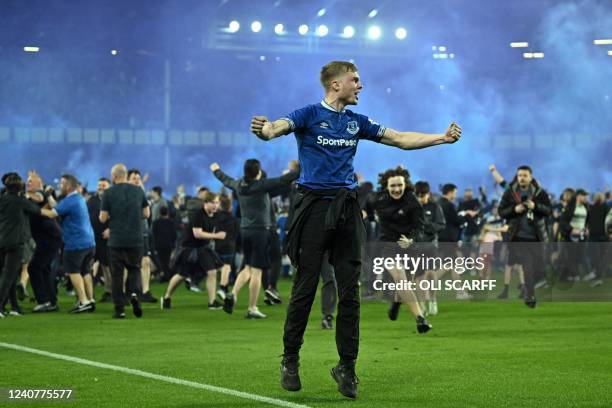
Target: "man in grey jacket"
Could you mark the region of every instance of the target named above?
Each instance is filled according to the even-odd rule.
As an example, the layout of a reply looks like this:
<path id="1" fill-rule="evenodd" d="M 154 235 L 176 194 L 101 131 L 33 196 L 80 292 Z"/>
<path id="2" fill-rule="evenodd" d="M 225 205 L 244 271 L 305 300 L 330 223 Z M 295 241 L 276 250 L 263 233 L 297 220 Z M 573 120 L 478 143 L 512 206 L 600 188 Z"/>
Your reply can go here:
<path id="1" fill-rule="evenodd" d="M 288 184 L 300 177 L 297 172 L 288 173 L 278 178 L 267 179 L 262 177 L 261 163 L 255 159 L 248 159 L 244 165 L 244 176 L 237 180 L 225 174 L 217 163 L 211 164 L 210 168 L 216 177 L 228 188 L 235 192 L 239 202 L 242 217 L 240 225 L 241 231 L 244 266 L 237 278 L 231 293 L 227 295 L 224 304 L 224 310 L 228 313 L 232 313 L 236 297 L 244 285 L 249 281 L 249 303 L 246 318 L 251 319 L 262 319 L 267 317 L 257 309 L 257 300 L 261 286 L 262 270 L 269 268 L 268 249 L 270 242 L 270 229 L 272 225 L 270 214 L 270 199 L 268 192 L 275 189 L 284 184 Z"/>

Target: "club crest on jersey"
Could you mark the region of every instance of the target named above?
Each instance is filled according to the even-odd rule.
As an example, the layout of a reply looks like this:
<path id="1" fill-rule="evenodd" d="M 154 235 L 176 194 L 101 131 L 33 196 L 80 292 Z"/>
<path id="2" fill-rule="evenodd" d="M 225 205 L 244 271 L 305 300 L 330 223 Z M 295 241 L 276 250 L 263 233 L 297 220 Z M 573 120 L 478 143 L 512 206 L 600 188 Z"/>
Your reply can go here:
<path id="1" fill-rule="evenodd" d="M 354 135 L 358 133 L 359 129 L 358 123 L 355 121 L 349 121 L 347 124 L 347 131 L 352 135 Z"/>
<path id="2" fill-rule="evenodd" d="M 322 122 L 319 124 L 320 128 L 324 128 L 325 129 L 329 128 L 329 126 L 327 122 Z"/>

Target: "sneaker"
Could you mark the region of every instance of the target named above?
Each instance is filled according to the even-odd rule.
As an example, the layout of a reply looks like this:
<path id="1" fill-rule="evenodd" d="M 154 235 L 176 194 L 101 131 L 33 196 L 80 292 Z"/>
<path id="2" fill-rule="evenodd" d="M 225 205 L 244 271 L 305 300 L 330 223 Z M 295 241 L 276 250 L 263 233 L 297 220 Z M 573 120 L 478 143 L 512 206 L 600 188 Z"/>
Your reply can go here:
<path id="1" fill-rule="evenodd" d="M 301 383 L 299 375 L 299 359 L 297 356 L 293 357 L 284 356 L 280 366 L 281 384 L 282 388 L 288 391 L 299 391 L 301 388 Z"/>
<path id="2" fill-rule="evenodd" d="M 214 302 L 208 304 L 208 309 L 211 310 L 221 310 L 223 307 L 223 305 L 219 302 L 216 300 L 214 300 Z"/>
<path id="3" fill-rule="evenodd" d="M 195 285 L 190 285 L 189 290 L 193 292 L 200 293 L 202 292 L 202 289 L 198 286 L 194 284 Z"/>
<path id="4" fill-rule="evenodd" d="M 0 319 L 2 319 L 6 317 L 3 311 L 0 310 Z"/>
<path id="5" fill-rule="evenodd" d="M 112 301 L 112 297 L 111 293 L 105 291 L 100 300 L 101 303 L 106 303 Z"/>
<path id="6" fill-rule="evenodd" d="M 428 331 L 432 329 L 433 326 L 427 322 L 423 316 L 418 316 L 416 319 L 416 327 L 419 334 L 423 334 L 428 332 Z"/>
<path id="7" fill-rule="evenodd" d="M 9 312 L 9 316 L 23 316 L 23 311 L 19 305 L 14 305 L 16 306 L 11 306 L 11 311 Z"/>
<path id="8" fill-rule="evenodd" d="M 333 328 L 333 316 L 331 315 L 327 315 L 323 317 L 321 325 L 322 327 L 322 329 L 328 330 L 332 330 Z"/>
<path id="9" fill-rule="evenodd" d="M 112 318 L 117 319 L 125 319 L 126 316 L 124 311 L 115 311 L 112 316 Z"/>
<path id="10" fill-rule="evenodd" d="M 504 286 L 504 288 L 501 293 L 497 296 L 497 299 L 508 299 L 509 295 L 509 291 L 508 286 Z"/>
<path id="11" fill-rule="evenodd" d="M 188 278 L 184 280 L 184 284 L 187 290 L 190 290 L 191 286 L 191 280 Z"/>
<path id="12" fill-rule="evenodd" d="M 534 286 L 535 289 L 546 288 L 548 287 L 548 281 L 547 283 L 546 279 L 541 279 L 543 280 L 538 281 Z"/>
<path id="13" fill-rule="evenodd" d="M 51 304 L 47 307 L 46 312 L 55 312 L 59 311 L 59 308 L 57 304 Z"/>
<path id="14" fill-rule="evenodd" d="M 248 319 L 264 319 L 268 316 L 262 313 L 256 308 L 252 310 L 248 310 L 245 316 Z"/>
<path id="15" fill-rule="evenodd" d="M 92 303 L 90 302 L 83 303 L 79 302 L 77 302 L 75 306 L 68 312 L 71 314 L 76 314 L 90 311 L 92 307 Z"/>
<path id="16" fill-rule="evenodd" d="M 338 391 L 346 397 L 354 399 L 357 395 L 357 384 L 359 384 L 358 378 L 355 373 L 355 369 L 354 365 L 338 364 L 337 366 L 331 369 L 331 374 L 334 379 L 338 385 Z"/>
<path id="17" fill-rule="evenodd" d="M 266 298 L 265 300 L 264 298 L 264 303 L 269 306 L 273 306 L 276 304 L 270 299 Z"/>
<path id="18" fill-rule="evenodd" d="M 597 287 L 603 284 L 603 280 L 599 279 L 597 279 L 592 282 L 591 281 L 590 287 L 593 288 Z"/>
<path id="19" fill-rule="evenodd" d="M 585 281 L 589 281 L 593 280 L 597 278 L 597 274 L 596 276 L 595 272 L 591 271 L 590 273 L 584 276 L 583 280 Z"/>
<path id="20" fill-rule="evenodd" d="M 131 296 L 130 301 L 132 308 L 134 316 L 138 318 L 142 317 L 143 313 L 140 303 L 138 299 L 138 295 L 134 293 Z"/>
<path id="21" fill-rule="evenodd" d="M 231 314 L 233 313 L 233 310 L 235 302 L 234 297 L 232 293 L 227 293 L 226 297 L 224 301 L 223 309 L 226 313 Z"/>
<path id="22" fill-rule="evenodd" d="M 466 291 L 463 290 L 458 292 L 457 291 L 456 300 L 469 300 L 473 299 L 473 295 L 472 295 Z"/>
<path id="23" fill-rule="evenodd" d="M 226 297 L 226 291 L 224 289 L 220 288 L 219 288 L 216 293 L 218 298 L 222 301 L 224 301 Z"/>
<path id="24" fill-rule="evenodd" d="M 434 316 L 438 314 L 438 310 L 437 301 L 430 301 L 429 303 L 428 314 L 432 316 Z"/>
<path id="25" fill-rule="evenodd" d="M 150 291 L 146 291 L 148 292 L 144 293 L 140 296 L 140 300 L 141 302 L 150 303 L 156 303 L 157 301 L 157 299 L 152 295 Z"/>
<path id="26" fill-rule="evenodd" d="M 390 306 L 388 311 L 388 315 L 389 319 L 393 321 L 397 320 L 401 304 L 401 302 L 392 302 Z"/>
<path id="27" fill-rule="evenodd" d="M 164 297 L 160 298 L 160 306 L 162 310 L 169 309 L 171 309 L 171 298 L 167 298 Z"/>
<path id="28" fill-rule="evenodd" d="M 274 304 L 281 304 L 282 302 L 280 295 L 276 289 L 271 288 L 265 290 L 265 294 L 266 298 L 271 300 Z"/>
<path id="29" fill-rule="evenodd" d="M 27 292 L 25 287 L 20 283 L 19 282 L 16 286 L 16 292 L 18 300 L 21 301 L 25 300 L 25 298 L 29 296 Z"/>
<path id="30" fill-rule="evenodd" d="M 89 313 L 90 311 L 90 313 L 95 311 L 96 309 L 96 304 L 95 300 L 91 299 L 93 300 L 90 300 L 90 303 L 91 307 L 88 311 Z"/>
<path id="31" fill-rule="evenodd" d="M 536 299 L 535 297 L 531 297 L 529 298 L 525 298 L 524 303 L 525 301 L 525 305 L 532 309 L 536 307 L 537 303 Z"/>
<path id="32" fill-rule="evenodd" d="M 38 304 L 33 308 L 32 312 L 35 313 L 42 313 L 48 311 L 48 309 L 51 305 L 51 303 L 49 302 L 47 302 L 42 304 Z"/>

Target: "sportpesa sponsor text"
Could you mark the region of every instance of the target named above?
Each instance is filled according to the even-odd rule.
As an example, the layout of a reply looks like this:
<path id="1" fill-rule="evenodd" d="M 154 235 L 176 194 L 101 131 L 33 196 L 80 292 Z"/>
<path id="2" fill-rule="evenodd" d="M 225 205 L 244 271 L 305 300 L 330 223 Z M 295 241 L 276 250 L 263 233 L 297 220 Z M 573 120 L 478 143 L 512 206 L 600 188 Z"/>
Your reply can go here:
<path id="1" fill-rule="evenodd" d="M 326 138 L 320 134 L 317 138 L 317 144 L 324 146 L 350 147 L 353 147 L 357 145 L 357 139 L 334 139 Z"/>

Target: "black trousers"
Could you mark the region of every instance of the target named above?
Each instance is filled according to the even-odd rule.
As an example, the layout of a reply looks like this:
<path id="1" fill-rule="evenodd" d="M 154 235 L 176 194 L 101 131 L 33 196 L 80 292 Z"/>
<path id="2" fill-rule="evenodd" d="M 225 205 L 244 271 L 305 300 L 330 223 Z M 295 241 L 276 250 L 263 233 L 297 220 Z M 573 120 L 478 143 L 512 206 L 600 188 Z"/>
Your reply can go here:
<path id="1" fill-rule="evenodd" d="M 271 288 L 276 289 L 282 266 L 282 260 L 281 245 L 279 235 L 275 229 L 270 229 L 270 236 L 269 249 L 268 253 L 270 262 L 270 268 L 265 270 L 262 275 L 262 283 L 265 290 L 270 286 Z"/>
<path id="2" fill-rule="evenodd" d="M 330 263 L 334 268 L 338 293 L 338 309 L 336 323 L 336 343 L 340 360 L 345 363 L 354 363 L 358 355 L 360 306 L 359 289 L 359 280 L 362 264 L 363 244 L 365 240 L 365 229 L 358 204 L 353 200 L 346 200 L 343 215 L 335 230 L 325 231 L 325 217 L 331 201 L 321 199 L 312 204 L 312 208 L 301 232 L 299 260 L 284 328 L 284 352 L 286 356 L 297 356 L 301 347 L 310 312 L 316 293 L 325 252 L 330 249 Z"/>
<path id="3" fill-rule="evenodd" d="M 109 247 L 109 256 L 112 285 L 112 296 L 116 311 L 123 312 L 125 305 L 125 292 L 141 294 L 141 269 L 142 247 L 124 248 Z M 127 271 L 127 276 L 126 291 L 124 292 L 123 278 L 124 274 L 124 267 Z"/>
<path id="4" fill-rule="evenodd" d="M 535 277 L 543 274 L 544 265 L 542 255 L 543 246 L 538 240 L 530 240 L 518 238 L 511 242 L 512 250 L 516 252 L 516 259 L 523 268 L 526 296 L 531 297 L 535 297 L 535 291 L 534 287 L 535 283 Z"/>
<path id="5" fill-rule="evenodd" d="M 49 240 L 40 240 L 36 242 L 36 248 L 28 267 L 28 272 L 31 284 L 37 303 L 42 304 L 48 302 L 54 305 L 57 303 L 56 276 L 52 267 L 52 263 L 57 254 L 61 245 L 61 241 Z"/>
<path id="6" fill-rule="evenodd" d="M 171 254 L 173 249 L 172 247 L 156 247 L 156 251 L 160 264 L 160 281 L 167 282 L 172 276 L 170 265 Z"/>
<path id="7" fill-rule="evenodd" d="M 21 270 L 21 264 L 23 255 L 24 247 L 22 244 L 11 248 L 0 248 L 0 308 L 3 308 L 7 301 L 8 301 L 9 293 L 10 292 L 15 290 L 15 283 Z"/>

